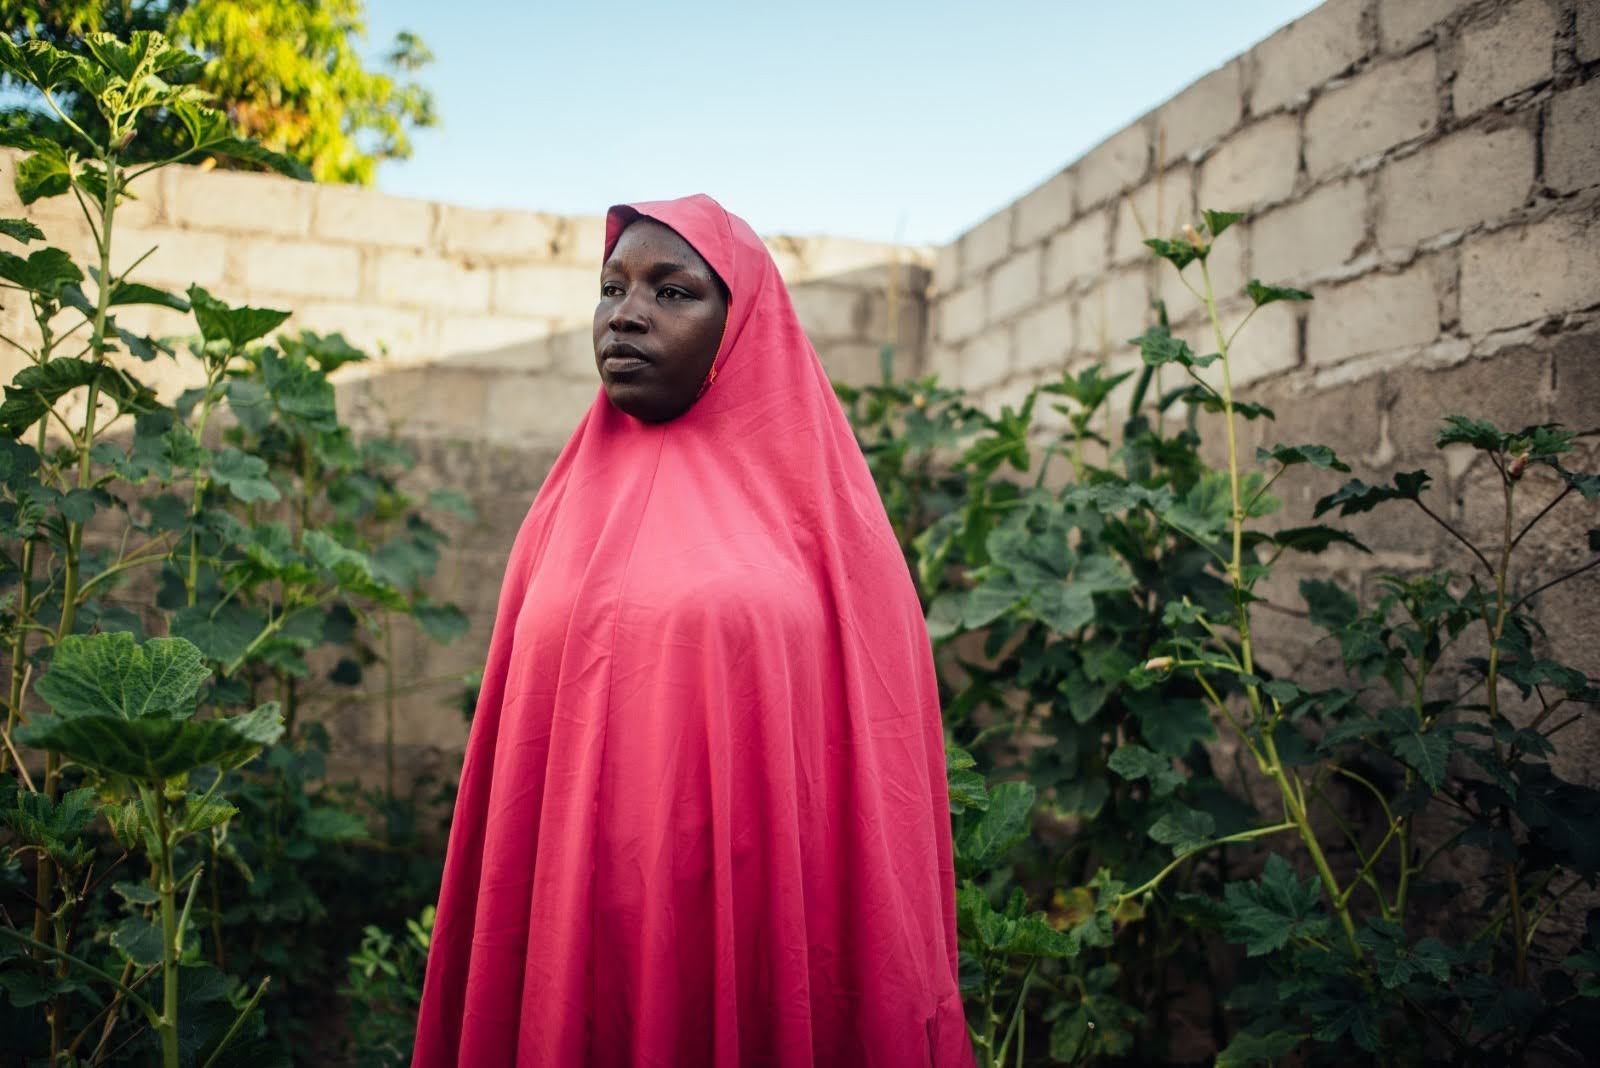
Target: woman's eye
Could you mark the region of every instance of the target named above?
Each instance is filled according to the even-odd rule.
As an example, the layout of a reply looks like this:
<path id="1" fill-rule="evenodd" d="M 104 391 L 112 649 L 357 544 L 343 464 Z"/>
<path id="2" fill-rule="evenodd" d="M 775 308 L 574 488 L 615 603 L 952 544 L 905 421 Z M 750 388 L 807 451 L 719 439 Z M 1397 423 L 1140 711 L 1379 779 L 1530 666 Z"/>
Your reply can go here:
<path id="1" fill-rule="evenodd" d="M 613 283 L 603 283 L 601 289 L 601 295 L 607 297 L 620 295 L 621 291 L 621 287 Z"/>
<path id="2" fill-rule="evenodd" d="M 660 291 L 660 295 L 673 299 L 687 299 L 692 296 L 687 291 L 674 286 L 665 286 Z"/>

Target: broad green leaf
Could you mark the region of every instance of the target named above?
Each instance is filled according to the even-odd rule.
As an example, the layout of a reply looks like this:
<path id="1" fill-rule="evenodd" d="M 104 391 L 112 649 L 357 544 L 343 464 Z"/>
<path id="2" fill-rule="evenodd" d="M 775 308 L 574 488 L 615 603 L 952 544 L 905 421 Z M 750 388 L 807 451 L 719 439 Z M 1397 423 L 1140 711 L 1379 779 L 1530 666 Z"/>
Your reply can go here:
<path id="1" fill-rule="evenodd" d="M 182 608 L 172 619 L 169 627 L 172 634 L 193 643 L 207 659 L 227 664 L 241 657 L 266 626 L 265 621 L 252 610 L 235 601 L 214 609 L 201 604 Z"/>
<path id="2" fill-rule="evenodd" d="M 423 602 L 414 606 L 412 616 L 432 640 L 441 643 L 449 643 L 465 634 L 469 628 L 469 622 L 465 614 L 456 605 L 431 602 Z"/>
<path id="3" fill-rule="evenodd" d="M 94 843 L 84 839 L 84 832 L 97 812 L 96 793 L 92 787 L 83 787 L 66 792 L 53 801 L 44 793 L 20 792 L 15 795 L 11 808 L 0 810 L 0 820 L 24 843 L 44 849 L 57 863 L 70 869 L 79 867 L 94 855 Z"/>
<path id="4" fill-rule="evenodd" d="M 211 466 L 212 479 L 230 491 L 233 497 L 246 503 L 259 502 L 274 502 L 281 499 L 280 493 L 270 478 L 267 462 L 230 446 L 215 454 Z"/>
<path id="5" fill-rule="evenodd" d="M 200 285 L 192 285 L 188 292 L 191 307 L 203 337 L 208 342 L 223 341 L 236 350 L 265 335 L 289 318 L 291 312 L 251 307 L 232 307 L 215 298 Z"/>
<path id="6" fill-rule="evenodd" d="M 49 90 L 69 79 L 80 62 L 77 57 L 42 40 L 34 39 L 18 46 L 9 36 L 0 37 L 0 68 L 41 90 Z"/>
<path id="7" fill-rule="evenodd" d="M 1260 306 L 1280 300 L 1297 301 L 1307 301 L 1313 299 L 1310 293 L 1295 288 L 1265 285 L 1258 280 L 1252 279 L 1247 283 L 1246 292 L 1255 306 Z"/>
<path id="8" fill-rule="evenodd" d="M 160 895 L 156 889 L 145 883 L 134 883 L 120 880 L 113 885 L 113 890 L 127 902 L 133 905 L 154 905 L 159 903 Z"/>
<path id="9" fill-rule="evenodd" d="M 1372 552 L 1361 541 L 1347 531 L 1322 525 L 1313 525 L 1280 530 L 1272 536 L 1272 542 L 1285 549 L 1316 554 L 1324 551 L 1334 544 L 1348 545 L 1364 553 Z"/>
<path id="10" fill-rule="evenodd" d="M 1269 1068 L 1273 1068 L 1297 1049 L 1308 1038 L 1307 1034 L 1277 1030 L 1263 1033 L 1238 1032 L 1224 1049 L 1220 1051 L 1215 1062 L 1215 1068 L 1257 1068 L 1264 1064 Z"/>
<path id="11" fill-rule="evenodd" d="M 179 825 L 185 833 L 198 833 L 226 823 L 238 812 L 237 808 L 229 801 L 219 798 L 212 798 L 201 803 L 197 795 L 191 797 L 184 810 Z"/>
<path id="12" fill-rule="evenodd" d="M 276 407 L 288 419 L 303 423 L 311 430 L 333 432 L 338 426 L 334 389 L 327 377 L 304 361 L 282 357 L 269 350 L 261 352 L 260 363 L 265 383 Z"/>
<path id="13" fill-rule="evenodd" d="M 1206 228 L 1214 239 L 1222 234 L 1234 223 L 1244 218 L 1244 213 L 1205 209 L 1202 213 Z"/>
<path id="14" fill-rule="evenodd" d="M 1279 445 L 1270 449 L 1258 448 L 1256 454 L 1257 461 L 1263 463 L 1274 461 L 1287 467 L 1303 463 L 1309 464 L 1319 469 L 1346 472 L 1350 470 L 1348 465 L 1340 461 L 1332 449 L 1321 445 L 1308 444 L 1292 446 Z"/>
<path id="15" fill-rule="evenodd" d="M 282 717 L 275 702 L 238 716 L 203 720 L 135 719 L 103 714 L 75 716 L 43 715 L 18 730 L 18 736 L 29 745 L 55 753 L 106 774 L 127 776 L 142 782 L 157 783 L 210 764 L 229 769 L 250 759 L 263 747 L 276 741 L 283 732 Z"/>
<path id="16" fill-rule="evenodd" d="M 124 918 L 111 935 L 111 944 L 129 961 L 139 967 L 159 966 L 163 961 L 161 928 L 142 915 L 132 915 Z"/>
<path id="17" fill-rule="evenodd" d="M 1142 241 L 1145 245 L 1153 250 L 1157 256 L 1168 261 L 1180 271 L 1190 263 L 1200 257 L 1200 251 L 1187 240 L 1152 238 Z"/>
<path id="18" fill-rule="evenodd" d="M 1256 880 L 1228 883 L 1223 890 L 1227 911 L 1223 932 L 1230 941 L 1245 945 L 1248 956 L 1260 956 L 1283 948 L 1293 938 L 1320 938 L 1328 932 L 1330 924 L 1320 907 L 1321 891 L 1315 876 L 1303 881 L 1297 879 L 1287 861 L 1278 853 L 1268 856 L 1262 876 Z"/>
<path id="19" fill-rule="evenodd" d="M 476 512 L 469 500 L 461 491 L 452 489 L 435 489 L 428 495 L 428 506 L 433 509 L 449 512 L 465 520 L 472 521 L 476 519 Z"/>
<path id="20" fill-rule="evenodd" d="M 70 635 L 55 647 L 50 670 L 37 682 L 36 691 L 55 713 L 65 718 L 111 714 L 126 719 L 146 718 L 181 719 L 193 714 L 194 698 L 199 686 L 210 674 L 195 646 L 179 638 L 155 638 L 141 644 L 125 631 L 86 636 Z"/>
<path id="21" fill-rule="evenodd" d="M 1403 986 L 1416 977 L 1427 976 L 1442 984 L 1449 982 L 1450 968 L 1447 949 L 1437 938 L 1423 938 L 1414 945 L 1408 945 L 1405 931 L 1397 924 L 1377 918 L 1369 918 L 1366 925 L 1358 934 L 1358 940 L 1371 954 L 1372 965 L 1384 987 L 1392 990 Z"/>
<path id="22" fill-rule="evenodd" d="M 1451 444 L 1467 444 L 1474 448 L 1487 451 L 1498 451 L 1504 448 L 1512 436 L 1502 432 L 1487 420 L 1473 419 L 1458 415 L 1450 415 L 1445 418 L 1446 426 L 1436 434 L 1435 445 L 1441 448 Z"/>
<path id="23" fill-rule="evenodd" d="M 20 370 L 11 384 L 5 387 L 5 401 L 0 406 L 0 428 L 15 438 L 45 415 L 53 403 L 71 391 L 97 382 L 101 396 L 114 401 L 122 411 L 147 412 L 158 407 L 154 393 L 134 380 L 124 372 L 108 364 L 96 364 L 76 358 L 60 357 L 41 365 L 31 365 Z"/>
<path id="24" fill-rule="evenodd" d="M 14 187 L 22 204 L 31 204 L 41 199 L 46 199 L 67 193 L 71 186 L 72 170 L 71 161 L 63 148 L 57 144 L 39 149 L 19 162 L 15 168 Z"/>
<path id="25" fill-rule="evenodd" d="M 47 247 L 35 251 L 25 258 L 9 252 L 0 251 L 0 278 L 52 300 L 59 299 L 63 286 L 83 281 L 83 274 L 66 251 L 53 247 Z"/>
<path id="26" fill-rule="evenodd" d="M 1380 720 L 1389 732 L 1389 749 L 1392 754 L 1418 772 L 1431 789 L 1438 790 L 1444 782 L 1452 740 L 1446 732 L 1424 730 L 1413 709 L 1391 707 L 1380 711 Z"/>
<path id="27" fill-rule="evenodd" d="M 25 244 L 32 240 L 43 240 L 45 236 L 38 226 L 30 220 L 18 218 L 2 218 L 0 222 L 0 234 L 10 237 L 19 242 Z"/>
<path id="28" fill-rule="evenodd" d="M 235 378 L 227 383 L 225 392 L 231 412 L 247 432 L 253 435 L 260 435 L 271 424 L 273 416 L 273 405 L 265 384 L 253 378 Z"/>
<path id="29" fill-rule="evenodd" d="M 1175 696 L 1155 691 L 1142 691 L 1126 700 L 1138 717 L 1140 734 L 1149 747 L 1161 756 L 1181 759 L 1189 754 L 1194 745 L 1209 742 L 1216 738 L 1216 729 L 1205 702 L 1196 698 Z"/>
<path id="30" fill-rule="evenodd" d="M 1164 813 L 1148 831 L 1149 837 L 1155 841 L 1171 847 L 1175 855 L 1182 855 L 1206 847 L 1215 832 L 1215 821 L 1211 814 L 1176 804 Z"/>
<path id="31" fill-rule="evenodd" d="M 1115 750 L 1108 759 L 1107 766 L 1118 775 L 1131 781 L 1147 777 L 1151 784 L 1151 793 L 1157 797 L 1167 796 L 1184 782 L 1184 776 L 1173 770 L 1170 758 L 1159 755 L 1138 745 L 1124 745 Z"/>
<path id="32" fill-rule="evenodd" d="M 1340 509 L 1340 515 L 1345 516 L 1365 512 L 1386 501 L 1400 499 L 1415 500 L 1432 480 L 1423 470 L 1395 474 L 1392 486 L 1374 486 L 1357 479 L 1351 480 L 1338 490 L 1318 501 L 1312 517 L 1319 517 L 1337 505 Z"/>
<path id="33" fill-rule="evenodd" d="M 1300 591 L 1309 609 L 1312 622 L 1331 631 L 1338 631 L 1354 623 L 1360 614 L 1359 604 L 1355 597 L 1333 582 L 1326 580 L 1301 580 Z"/>
<path id="34" fill-rule="evenodd" d="M 303 825 L 304 834 L 318 841 L 333 842 L 358 840 L 367 837 L 369 832 L 365 822 L 359 814 L 345 809 L 327 805 L 317 805 L 307 811 Z"/>
<path id="35" fill-rule="evenodd" d="M 993 866 L 1014 846 L 1028 835 L 1031 825 L 1031 811 L 1036 795 L 1035 787 L 1028 782 L 1008 781 L 994 786 L 990 792 L 990 805 L 965 831 L 957 840 L 957 853 L 964 866 L 972 870 L 982 870 Z"/>

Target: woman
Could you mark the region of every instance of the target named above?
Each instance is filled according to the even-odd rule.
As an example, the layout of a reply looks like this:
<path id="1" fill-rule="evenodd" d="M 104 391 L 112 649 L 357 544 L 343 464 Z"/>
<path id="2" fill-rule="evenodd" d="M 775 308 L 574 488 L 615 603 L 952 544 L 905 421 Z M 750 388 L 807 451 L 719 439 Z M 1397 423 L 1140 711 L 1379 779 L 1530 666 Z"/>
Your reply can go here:
<path id="1" fill-rule="evenodd" d="M 593 334 L 602 389 L 554 466 L 520 529 L 509 562 L 461 779 L 420 1016 L 414 1066 L 956 1066 L 973 1063 L 958 991 L 953 872 L 942 731 L 930 650 L 918 601 L 863 459 L 768 252 L 748 225 L 705 195 L 611 209 Z"/>

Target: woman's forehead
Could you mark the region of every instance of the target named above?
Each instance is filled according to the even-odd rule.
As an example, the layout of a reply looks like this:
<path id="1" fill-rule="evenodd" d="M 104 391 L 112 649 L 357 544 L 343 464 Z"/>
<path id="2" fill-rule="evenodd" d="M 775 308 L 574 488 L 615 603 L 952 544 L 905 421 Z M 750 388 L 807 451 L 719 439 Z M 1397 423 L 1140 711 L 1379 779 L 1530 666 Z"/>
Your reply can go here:
<path id="1" fill-rule="evenodd" d="M 660 272 L 662 268 L 674 268 L 695 274 L 717 277 L 716 272 L 690 242 L 670 226 L 648 217 L 640 217 L 628 225 L 619 236 L 604 266 L 608 268 L 641 267 Z"/>

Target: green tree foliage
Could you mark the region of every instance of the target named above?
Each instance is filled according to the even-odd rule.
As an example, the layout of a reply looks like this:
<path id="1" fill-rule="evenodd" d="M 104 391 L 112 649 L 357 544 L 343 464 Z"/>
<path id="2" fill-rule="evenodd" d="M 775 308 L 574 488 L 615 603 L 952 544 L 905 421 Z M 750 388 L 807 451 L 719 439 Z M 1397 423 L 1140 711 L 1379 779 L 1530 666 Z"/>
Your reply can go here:
<path id="1" fill-rule="evenodd" d="M 190 83 L 203 90 L 242 135 L 305 165 L 317 181 L 372 184 L 379 161 L 411 156 L 410 132 L 436 124 L 432 95 L 408 77 L 431 61 L 432 55 L 416 35 L 400 32 L 386 55 L 387 71 L 368 69 L 356 48 L 365 35 L 365 0 L 67 0 L 58 4 L 27 0 L 0 0 L 0 21 L 16 44 L 39 38 L 71 52 L 80 50 L 83 33 L 103 30 L 125 38 L 138 30 L 156 30 L 204 59 L 165 73 L 168 81 Z M 128 164 L 168 158 L 186 141 L 177 116 L 150 115 L 121 153 Z M 0 110 L 0 129 L 23 130 L 66 141 L 63 121 L 30 100 Z M 105 125 L 87 94 L 68 88 L 59 99 L 63 112 L 96 137 Z M 236 168 L 269 169 L 254 160 L 202 153 L 185 162 Z"/>

